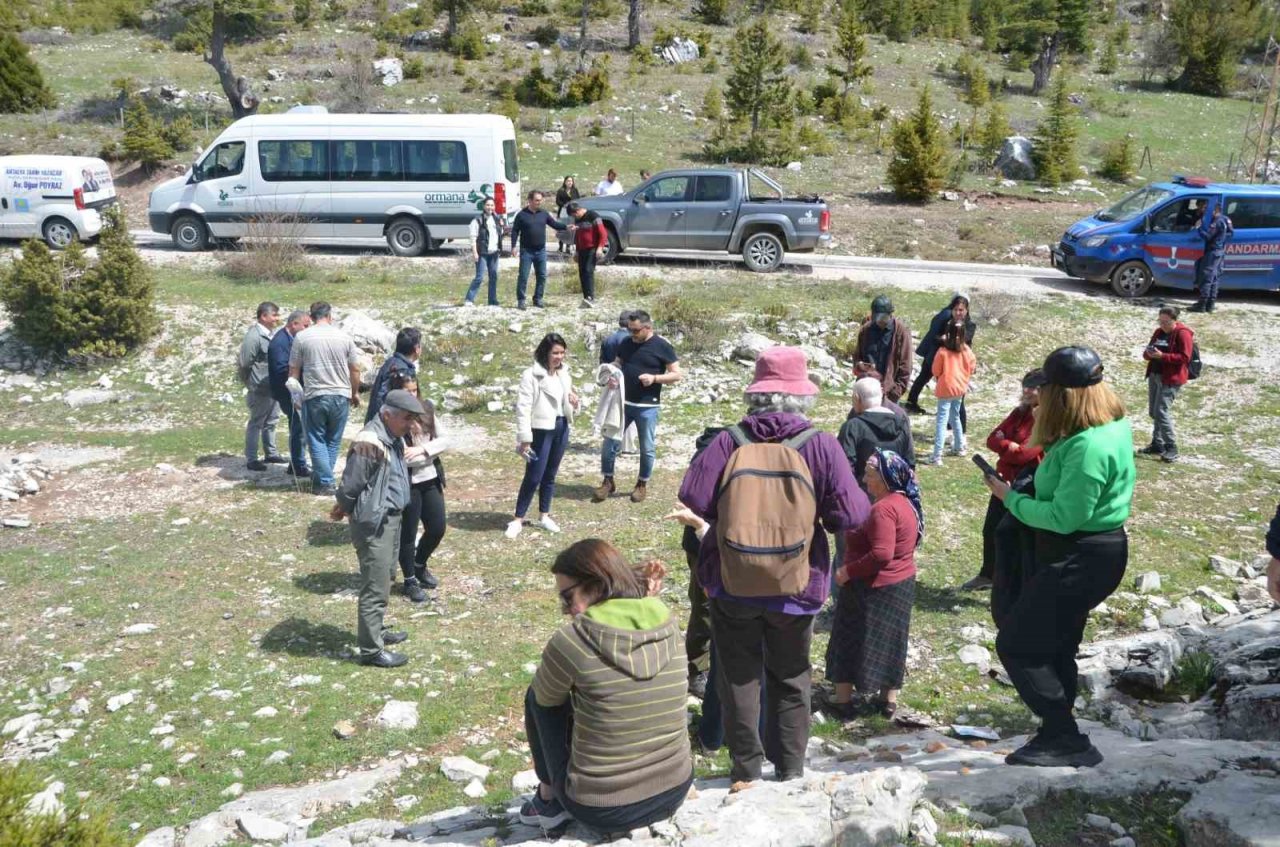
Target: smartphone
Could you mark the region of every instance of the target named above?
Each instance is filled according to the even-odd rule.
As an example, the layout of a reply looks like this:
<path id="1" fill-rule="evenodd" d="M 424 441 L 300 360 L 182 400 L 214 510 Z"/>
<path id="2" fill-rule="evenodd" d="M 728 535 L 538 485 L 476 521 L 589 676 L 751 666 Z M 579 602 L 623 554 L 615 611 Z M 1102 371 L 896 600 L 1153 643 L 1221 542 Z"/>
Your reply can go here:
<path id="1" fill-rule="evenodd" d="M 530 449 L 525 453 L 520 455 L 529 463 L 532 463 L 538 461 L 538 456 L 534 450 Z"/>
<path id="2" fill-rule="evenodd" d="M 996 470 L 982 455 L 974 454 L 972 458 L 973 463 L 983 471 L 984 475 L 992 477 L 999 478 Z"/>

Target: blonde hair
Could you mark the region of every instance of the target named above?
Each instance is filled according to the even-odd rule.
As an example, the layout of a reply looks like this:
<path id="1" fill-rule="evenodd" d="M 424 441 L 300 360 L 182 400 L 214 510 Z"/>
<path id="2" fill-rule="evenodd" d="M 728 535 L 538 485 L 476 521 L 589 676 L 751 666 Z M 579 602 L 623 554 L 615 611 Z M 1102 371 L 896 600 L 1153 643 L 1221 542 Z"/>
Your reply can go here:
<path id="1" fill-rule="evenodd" d="M 1060 440 L 1074 435 L 1086 429 L 1105 424 L 1125 417 L 1126 412 L 1123 402 L 1107 384 L 1102 382 L 1086 387 L 1066 387 L 1054 384 L 1045 385 L 1040 390 L 1040 399 L 1031 439 L 1031 444 L 1047 447 Z"/>

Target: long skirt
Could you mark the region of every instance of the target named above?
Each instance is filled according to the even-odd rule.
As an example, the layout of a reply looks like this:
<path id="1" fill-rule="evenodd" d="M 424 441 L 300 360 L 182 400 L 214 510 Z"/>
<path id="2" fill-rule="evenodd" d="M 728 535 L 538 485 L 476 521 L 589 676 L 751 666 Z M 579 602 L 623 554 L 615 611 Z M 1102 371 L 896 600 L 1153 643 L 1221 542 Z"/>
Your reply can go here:
<path id="1" fill-rule="evenodd" d="M 898 583 L 880 588 L 872 588 L 863 580 L 852 580 L 840 589 L 826 657 L 826 678 L 833 683 L 852 683 L 859 692 L 874 693 L 886 688 L 902 688 L 906 662 L 911 614 L 917 582 L 913 577 Z"/>

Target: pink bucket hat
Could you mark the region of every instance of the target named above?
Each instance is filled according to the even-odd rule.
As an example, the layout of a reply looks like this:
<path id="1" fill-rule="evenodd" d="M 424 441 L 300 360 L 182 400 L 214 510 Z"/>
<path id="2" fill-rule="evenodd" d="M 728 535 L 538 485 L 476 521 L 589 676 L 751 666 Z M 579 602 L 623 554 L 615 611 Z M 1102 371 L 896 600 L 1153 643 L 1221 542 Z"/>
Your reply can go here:
<path id="1" fill-rule="evenodd" d="M 767 349 L 760 353 L 755 364 L 755 380 L 746 388 L 746 393 L 779 393 L 800 396 L 810 396 L 818 393 L 819 389 L 808 377 L 807 358 L 803 351 L 796 347 L 776 346 Z"/>

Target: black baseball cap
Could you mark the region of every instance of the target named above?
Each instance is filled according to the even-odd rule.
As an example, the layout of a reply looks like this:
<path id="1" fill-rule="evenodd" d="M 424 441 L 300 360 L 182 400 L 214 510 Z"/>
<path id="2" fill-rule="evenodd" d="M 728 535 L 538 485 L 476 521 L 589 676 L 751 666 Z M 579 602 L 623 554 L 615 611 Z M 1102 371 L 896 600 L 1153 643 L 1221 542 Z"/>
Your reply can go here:
<path id="1" fill-rule="evenodd" d="M 872 312 L 878 314 L 885 313 L 890 314 L 894 313 L 894 307 L 889 297 L 885 295 L 878 295 L 873 300 L 871 306 Z"/>
<path id="2" fill-rule="evenodd" d="M 1039 374 L 1029 373 L 1023 384 L 1027 387 L 1039 387 L 1050 384 L 1066 387 L 1085 387 L 1099 384 L 1103 379 L 1104 367 L 1098 354 L 1091 348 L 1079 346 L 1066 346 L 1055 350 L 1047 356 Z"/>

